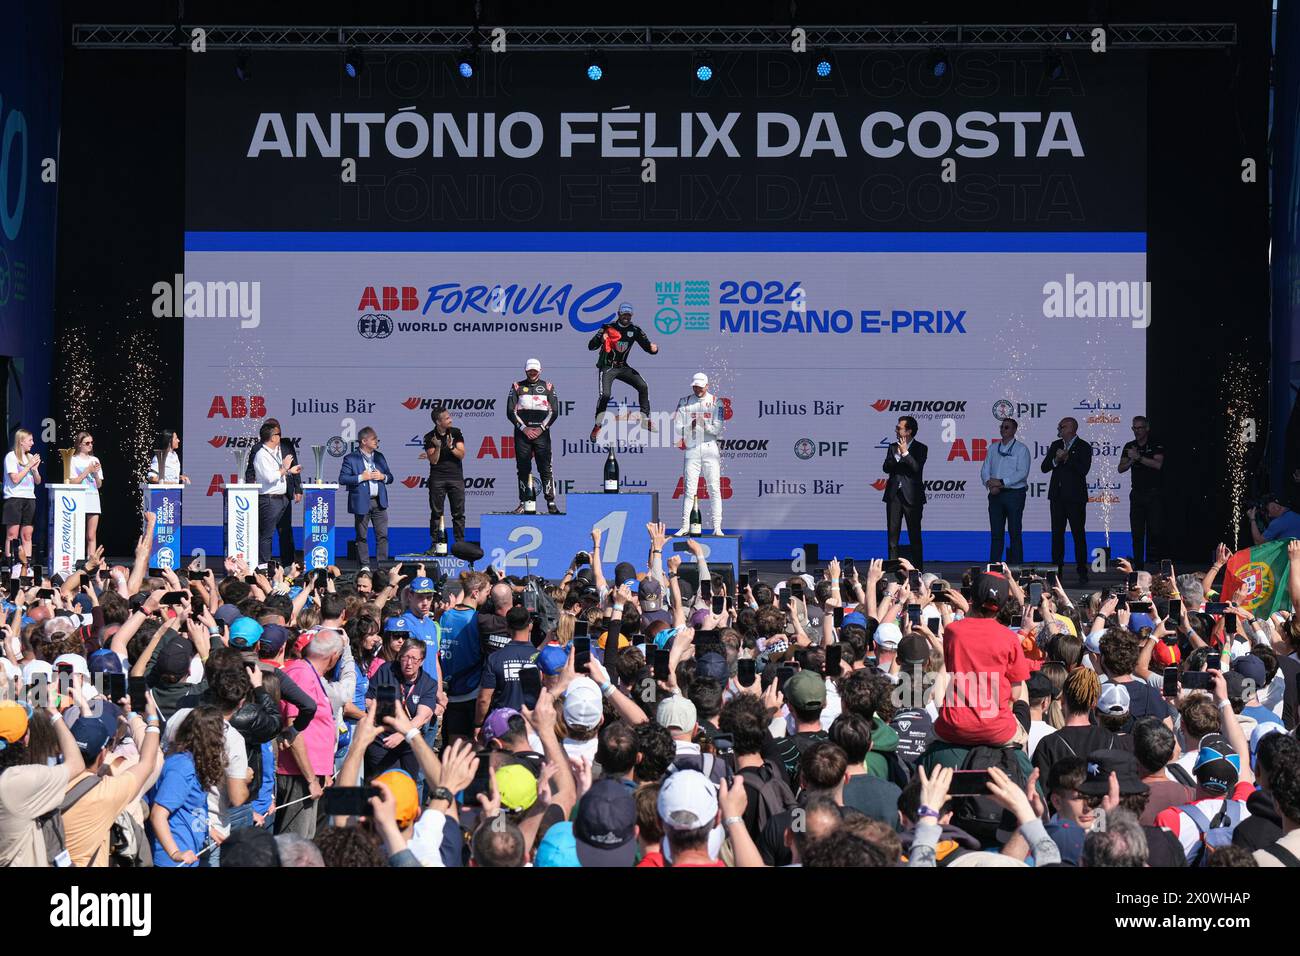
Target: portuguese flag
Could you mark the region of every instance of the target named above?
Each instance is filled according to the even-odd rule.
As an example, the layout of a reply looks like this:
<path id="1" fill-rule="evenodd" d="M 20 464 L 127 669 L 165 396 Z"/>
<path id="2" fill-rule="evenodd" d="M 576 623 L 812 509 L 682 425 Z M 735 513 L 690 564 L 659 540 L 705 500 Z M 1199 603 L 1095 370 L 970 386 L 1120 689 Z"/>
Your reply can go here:
<path id="1" fill-rule="evenodd" d="M 1246 595 L 1239 604 L 1257 617 L 1266 617 L 1278 610 L 1287 609 L 1290 605 L 1287 586 L 1289 567 L 1287 548 L 1290 539 L 1279 539 L 1238 551 L 1227 562 L 1221 600 L 1230 600 L 1240 587 L 1246 586 Z"/>

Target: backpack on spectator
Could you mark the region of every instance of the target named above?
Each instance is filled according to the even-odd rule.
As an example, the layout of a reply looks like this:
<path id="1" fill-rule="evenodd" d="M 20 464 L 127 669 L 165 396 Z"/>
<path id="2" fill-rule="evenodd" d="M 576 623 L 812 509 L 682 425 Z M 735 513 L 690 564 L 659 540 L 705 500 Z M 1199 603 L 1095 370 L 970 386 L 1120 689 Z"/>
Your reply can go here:
<path id="1" fill-rule="evenodd" d="M 99 784 L 100 780 L 99 776 L 91 775 L 82 780 L 67 793 L 60 806 L 35 819 L 45 845 L 47 860 L 50 865 L 60 865 L 55 862 L 67 850 L 62 815 Z"/>
<path id="2" fill-rule="evenodd" d="M 1176 782 L 1195 791 L 1197 783 L 1194 777 L 1188 772 L 1186 768 L 1177 762 L 1172 762 L 1165 767 L 1168 772 Z"/>
<path id="3" fill-rule="evenodd" d="M 141 867 L 153 865 L 152 855 L 147 837 L 143 827 L 131 814 L 129 809 L 124 809 L 113 822 L 110 829 L 109 852 L 108 866 L 113 867 Z"/>
<path id="4" fill-rule="evenodd" d="M 796 806 L 796 798 L 788 783 L 787 777 L 783 766 L 774 767 L 769 760 L 757 768 L 748 768 L 738 772 L 744 782 L 749 784 L 758 794 L 758 801 L 756 829 L 760 834 L 770 819 Z"/>
<path id="5" fill-rule="evenodd" d="M 1182 805 L 1177 809 L 1193 821 L 1199 832 L 1199 846 L 1196 852 L 1188 861 L 1190 866 L 1208 866 L 1210 858 L 1217 850 L 1232 845 L 1232 838 L 1236 827 L 1242 820 L 1243 802 L 1226 798 L 1221 808 L 1212 819 L 1207 818 L 1203 812 L 1193 804 Z"/>
<path id="6" fill-rule="evenodd" d="M 998 832 L 1004 822 L 1004 808 L 990 797 L 982 796 L 953 798 L 954 806 L 952 824 L 979 840 L 982 845 L 989 846 L 998 843 Z M 1022 766 L 1016 758 L 1017 749 L 1013 748 L 976 745 L 970 749 L 958 769 L 969 771 L 986 771 L 993 766 L 1001 769 L 1012 782 L 1023 789 L 1028 780 Z M 1014 823 L 1009 827 L 1014 830 Z"/>
<path id="7" fill-rule="evenodd" d="M 1300 867 L 1300 859 L 1293 853 L 1283 845 L 1279 841 L 1268 847 L 1263 848 L 1263 852 L 1267 853 L 1275 858 L 1285 867 L 1291 868 Z"/>

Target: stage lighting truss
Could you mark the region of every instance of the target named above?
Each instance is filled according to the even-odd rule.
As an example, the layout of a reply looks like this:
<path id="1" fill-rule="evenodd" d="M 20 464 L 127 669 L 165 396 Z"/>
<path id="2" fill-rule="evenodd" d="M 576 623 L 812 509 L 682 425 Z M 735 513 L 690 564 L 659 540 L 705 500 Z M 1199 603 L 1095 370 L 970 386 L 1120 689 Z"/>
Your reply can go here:
<path id="1" fill-rule="evenodd" d="M 184 25 L 76 24 L 73 28 L 73 46 L 82 49 L 147 49 L 172 50 L 189 44 L 190 31 L 199 26 L 205 30 L 207 49 L 346 50 L 354 46 L 366 52 L 437 51 L 456 54 L 471 46 L 480 32 L 471 26 L 301 26 L 211 25 L 197 23 Z M 928 24 L 877 26 L 803 26 L 809 48 L 820 50 L 934 50 L 1050 48 L 1061 51 L 1087 51 L 1100 24 L 979 24 L 945 25 Z M 789 51 L 790 28 L 763 26 L 660 27 L 565 27 L 506 26 L 510 51 L 592 50 L 631 52 L 722 50 Z M 1235 23 L 1110 23 L 1105 25 L 1107 50 L 1148 50 L 1234 47 L 1238 41 Z"/>

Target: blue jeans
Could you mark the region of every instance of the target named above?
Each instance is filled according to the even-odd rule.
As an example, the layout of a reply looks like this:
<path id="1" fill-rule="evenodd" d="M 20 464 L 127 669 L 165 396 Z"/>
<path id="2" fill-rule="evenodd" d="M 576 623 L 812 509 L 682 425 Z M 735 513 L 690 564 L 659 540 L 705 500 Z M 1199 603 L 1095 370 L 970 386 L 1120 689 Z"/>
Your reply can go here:
<path id="1" fill-rule="evenodd" d="M 998 562 L 1002 560 L 1004 530 L 1009 531 L 1010 541 L 1008 551 L 1007 563 L 1012 565 L 1023 563 L 1022 518 L 1026 500 L 1027 489 L 1003 489 L 998 494 L 989 496 L 988 503 L 991 536 L 990 549 L 990 562 Z"/>

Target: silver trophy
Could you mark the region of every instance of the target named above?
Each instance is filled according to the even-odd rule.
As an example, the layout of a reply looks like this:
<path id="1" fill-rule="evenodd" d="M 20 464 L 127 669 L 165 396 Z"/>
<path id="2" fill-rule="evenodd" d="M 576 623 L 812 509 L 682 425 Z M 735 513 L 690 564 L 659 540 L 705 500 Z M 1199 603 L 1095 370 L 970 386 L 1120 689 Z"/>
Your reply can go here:
<path id="1" fill-rule="evenodd" d="M 251 448 L 235 448 L 233 452 L 236 464 L 235 484 L 244 483 L 248 460 L 252 450 Z"/>
<path id="2" fill-rule="evenodd" d="M 315 464 L 315 472 L 314 483 L 319 484 L 323 483 L 322 470 L 324 452 L 326 446 L 323 444 L 314 444 L 311 446 Z"/>

